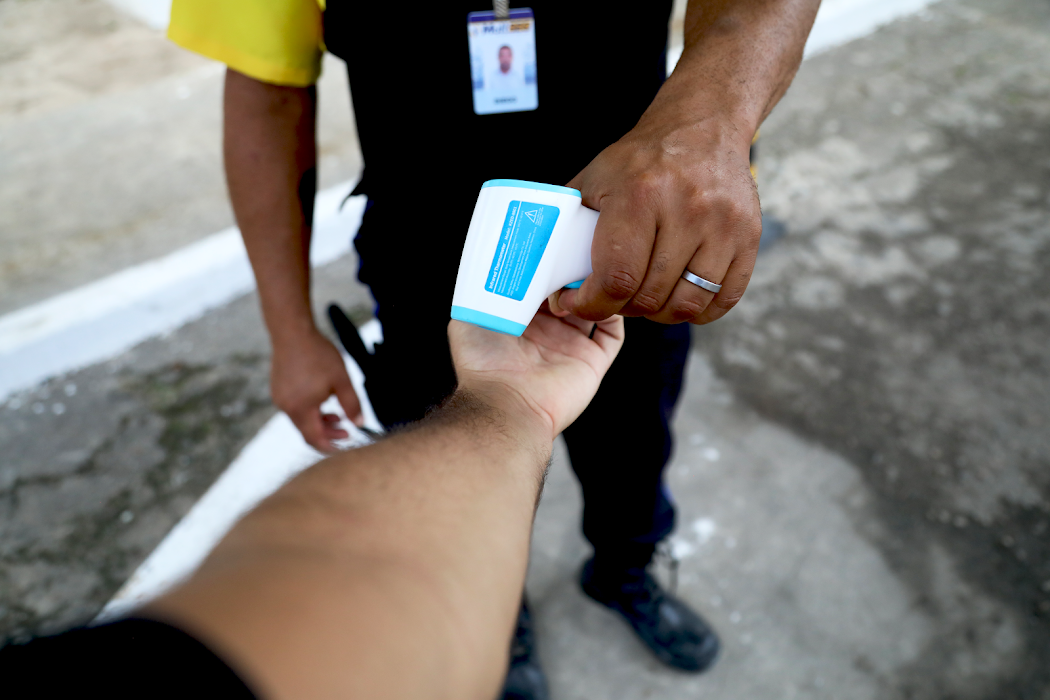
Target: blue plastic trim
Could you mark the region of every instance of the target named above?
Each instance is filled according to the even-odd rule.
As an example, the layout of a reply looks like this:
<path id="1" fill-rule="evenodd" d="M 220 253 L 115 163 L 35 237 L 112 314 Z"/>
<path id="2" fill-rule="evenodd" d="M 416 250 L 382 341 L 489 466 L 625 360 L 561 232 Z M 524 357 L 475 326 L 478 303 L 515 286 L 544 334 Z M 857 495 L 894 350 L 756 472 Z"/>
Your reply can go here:
<path id="1" fill-rule="evenodd" d="M 453 305 L 451 309 L 451 318 L 457 320 L 469 323 L 494 331 L 514 336 L 521 336 L 527 326 L 493 315 L 464 307 Z"/>
<path id="2" fill-rule="evenodd" d="M 479 11 L 468 13 L 468 22 L 483 22 L 496 21 L 496 19 L 494 11 Z M 531 8 L 509 8 L 508 19 L 514 20 L 515 19 L 531 18 L 534 16 Z"/>
<path id="3" fill-rule="evenodd" d="M 577 289 L 581 287 L 584 281 L 585 280 L 580 280 L 565 285 L 564 288 L 571 289 Z"/>
<path id="4" fill-rule="evenodd" d="M 482 189 L 501 186 L 514 187 L 553 192 L 575 196 L 582 199 L 582 194 L 578 190 L 566 187 L 534 182 L 511 179 L 497 179 L 484 182 Z"/>

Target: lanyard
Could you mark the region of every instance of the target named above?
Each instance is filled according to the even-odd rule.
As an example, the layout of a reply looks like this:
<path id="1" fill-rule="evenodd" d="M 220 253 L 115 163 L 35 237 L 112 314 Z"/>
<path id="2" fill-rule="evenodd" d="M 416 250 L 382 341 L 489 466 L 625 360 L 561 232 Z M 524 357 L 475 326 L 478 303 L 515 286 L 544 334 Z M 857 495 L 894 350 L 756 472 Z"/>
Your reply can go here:
<path id="1" fill-rule="evenodd" d="M 493 10 L 495 19 L 499 20 L 508 19 L 509 17 L 509 0 L 493 0 Z"/>

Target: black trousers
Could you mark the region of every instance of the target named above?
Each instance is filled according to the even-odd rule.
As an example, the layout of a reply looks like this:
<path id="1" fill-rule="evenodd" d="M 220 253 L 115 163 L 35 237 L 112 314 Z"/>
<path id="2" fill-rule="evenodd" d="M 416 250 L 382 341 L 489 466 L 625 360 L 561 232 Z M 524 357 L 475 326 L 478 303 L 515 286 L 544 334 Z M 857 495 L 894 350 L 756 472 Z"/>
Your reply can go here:
<path id="1" fill-rule="evenodd" d="M 673 441 L 670 423 L 681 389 L 690 343 L 690 325 L 661 325 L 644 319 L 627 319 L 625 344 L 588 409 L 564 433 L 572 466 L 582 486 L 584 500 L 583 533 L 594 547 L 599 561 L 618 568 L 638 568 L 648 563 L 656 544 L 674 529 L 675 511 L 662 477 L 672 451 Z M 420 201 L 407 206 L 386 199 L 370 202 L 355 242 L 360 261 L 359 279 L 370 287 L 376 303 L 376 315 L 383 327 L 384 342 L 376 348 L 374 371 L 367 377 L 366 387 L 380 421 L 389 427 L 419 419 L 453 390 L 456 383 L 446 336 L 450 305 L 464 234 L 420 235 L 417 212 L 428 210 Z M 476 192 L 464 198 L 463 211 L 449 211 L 461 198 L 445 197 L 441 211 L 452 221 L 468 221 Z"/>

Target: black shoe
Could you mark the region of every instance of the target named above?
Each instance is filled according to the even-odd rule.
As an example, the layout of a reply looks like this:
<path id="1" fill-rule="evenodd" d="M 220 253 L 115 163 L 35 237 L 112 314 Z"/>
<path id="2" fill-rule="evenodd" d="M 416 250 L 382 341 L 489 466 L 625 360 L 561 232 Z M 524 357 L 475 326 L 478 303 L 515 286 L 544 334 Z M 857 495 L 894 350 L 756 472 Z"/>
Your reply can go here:
<path id="1" fill-rule="evenodd" d="M 523 598 L 511 647 L 511 658 L 502 696 L 503 700 L 550 700 L 546 679 L 535 651 L 535 640 L 530 612 Z"/>
<path id="2" fill-rule="evenodd" d="M 710 667 L 718 655 L 720 644 L 715 632 L 684 603 L 665 591 L 646 569 L 632 569 L 617 576 L 605 574 L 596 577 L 593 558 L 583 566 L 580 582 L 582 589 L 589 597 L 619 613 L 651 651 L 665 664 L 684 671 L 699 673 Z"/>

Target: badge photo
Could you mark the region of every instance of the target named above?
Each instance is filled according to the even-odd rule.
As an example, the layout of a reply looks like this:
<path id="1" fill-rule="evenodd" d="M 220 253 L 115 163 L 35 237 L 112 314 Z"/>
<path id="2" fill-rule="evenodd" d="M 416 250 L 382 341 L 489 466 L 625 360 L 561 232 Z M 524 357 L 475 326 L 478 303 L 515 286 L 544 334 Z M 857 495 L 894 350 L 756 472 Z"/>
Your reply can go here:
<path id="1" fill-rule="evenodd" d="M 474 112 L 481 115 L 535 110 L 538 106 L 537 68 L 535 34 L 535 18 L 530 8 L 513 8 L 506 19 L 497 19 L 493 11 L 468 13 L 467 25 Z"/>

